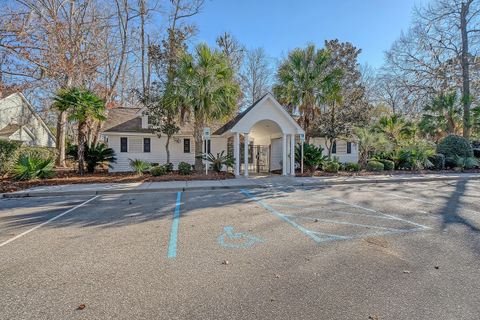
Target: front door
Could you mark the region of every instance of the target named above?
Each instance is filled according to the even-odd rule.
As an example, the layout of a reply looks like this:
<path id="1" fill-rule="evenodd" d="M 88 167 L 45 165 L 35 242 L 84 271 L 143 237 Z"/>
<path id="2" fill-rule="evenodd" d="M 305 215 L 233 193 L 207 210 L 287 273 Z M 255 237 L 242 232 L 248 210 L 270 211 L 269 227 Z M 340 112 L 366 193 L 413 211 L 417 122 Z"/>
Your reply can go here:
<path id="1" fill-rule="evenodd" d="M 254 172 L 259 173 L 268 173 L 270 170 L 270 160 L 269 162 L 270 155 L 270 151 L 269 153 L 270 146 L 266 145 L 254 145 L 253 148 L 253 153 L 254 157 L 253 162 L 254 168 Z"/>

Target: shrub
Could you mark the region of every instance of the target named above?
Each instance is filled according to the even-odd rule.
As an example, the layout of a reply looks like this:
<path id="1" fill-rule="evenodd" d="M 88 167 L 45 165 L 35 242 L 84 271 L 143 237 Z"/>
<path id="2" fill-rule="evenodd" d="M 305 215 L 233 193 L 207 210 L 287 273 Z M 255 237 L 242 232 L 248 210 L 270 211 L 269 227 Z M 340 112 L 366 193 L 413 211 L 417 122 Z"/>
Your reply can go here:
<path id="1" fill-rule="evenodd" d="M 370 171 L 383 171 L 384 169 L 384 164 L 378 161 L 374 160 L 371 160 L 367 162 L 367 170 Z"/>
<path id="2" fill-rule="evenodd" d="M 312 144 L 304 143 L 304 156 L 303 158 L 304 168 L 311 173 L 312 173 L 320 167 L 321 167 L 328 157 L 323 155 L 323 147 L 317 147 Z M 296 163 L 300 166 L 301 160 L 301 145 L 299 144 L 295 150 L 295 159 Z"/>
<path id="3" fill-rule="evenodd" d="M 445 169 L 445 157 L 443 154 L 437 153 L 428 158 L 432 164 L 432 167 L 430 167 L 434 170 L 441 170 Z"/>
<path id="4" fill-rule="evenodd" d="M 149 163 L 139 159 L 129 159 L 129 164 L 133 171 L 140 175 L 149 170 L 150 169 L 150 165 Z"/>
<path id="5" fill-rule="evenodd" d="M 429 159 L 429 158 L 435 154 L 434 148 L 430 142 L 421 140 L 410 143 L 398 151 L 398 155 L 399 167 L 407 169 L 420 170 L 434 166 Z"/>
<path id="6" fill-rule="evenodd" d="M 339 170 L 340 165 L 338 162 L 332 161 L 327 161 L 323 166 L 324 171 L 331 173 L 337 173 Z"/>
<path id="7" fill-rule="evenodd" d="M 155 166 L 150 169 L 150 173 L 154 176 L 161 176 L 167 174 L 167 171 L 165 166 Z"/>
<path id="8" fill-rule="evenodd" d="M 472 141 L 471 143 L 473 151 L 474 156 L 478 158 L 480 158 L 480 140 L 475 140 L 477 141 Z"/>
<path id="9" fill-rule="evenodd" d="M 345 163 L 344 166 L 344 170 L 350 172 L 356 172 L 360 170 L 360 165 L 357 163 Z"/>
<path id="10" fill-rule="evenodd" d="M 188 163 L 184 162 L 180 162 L 178 165 L 178 169 L 179 173 L 183 175 L 187 175 L 191 174 L 192 170 L 192 165 Z"/>
<path id="11" fill-rule="evenodd" d="M 166 173 L 170 173 L 173 172 L 174 167 L 173 163 L 167 163 L 163 166 L 165 169 Z"/>
<path id="12" fill-rule="evenodd" d="M 201 159 L 208 161 L 210 164 L 214 172 L 221 172 L 224 165 L 227 167 L 233 167 L 234 161 L 233 157 L 232 156 L 228 154 L 224 155 L 224 151 L 220 152 L 222 153 L 218 153 L 215 157 L 212 153 L 204 154 Z"/>
<path id="13" fill-rule="evenodd" d="M 20 142 L 15 142 L 0 140 L 0 174 L 4 174 L 6 173 L 13 172 L 15 166 L 18 162 L 22 156 L 37 158 L 44 160 L 51 159 L 55 159 L 57 155 L 57 151 L 55 148 L 23 146 Z"/>
<path id="14" fill-rule="evenodd" d="M 390 171 L 395 169 L 395 165 L 394 161 L 385 159 L 377 160 L 380 162 L 384 165 L 384 170 L 386 170 Z"/>
<path id="15" fill-rule="evenodd" d="M 10 165 L 12 161 L 11 161 L 15 154 L 15 151 L 21 147 L 21 143 L 17 142 L 4 140 L 0 140 L 0 175 L 2 175 L 10 171 L 11 167 Z"/>
<path id="16" fill-rule="evenodd" d="M 151 162 L 150 165 L 151 167 L 155 167 L 160 165 L 160 164 L 155 162 Z"/>
<path id="17" fill-rule="evenodd" d="M 14 178 L 18 180 L 29 180 L 38 178 L 42 179 L 52 177 L 54 174 L 54 163 L 53 159 L 44 159 L 37 157 L 22 155 L 14 167 Z"/>
<path id="18" fill-rule="evenodd" d="M 108 148 L 104 143 L 99 143 L 90 147 L 85 143 L 84 155 L 88 173 L 93 173 L 96 167 L 101 165 L 105 165 L 112 169 L 112 163 L 116 163 L 116 156 L 115 152 L 112 148 Z M 68 145 L 66 152 L 67 156 L 76 161 L 78 160 L 78 145 Z"/>
<path id="19" fill-rule="evenodd" d="M 452 167 L 456 166 L 456 156 L 466 158 L 473 157 L 473 149 L 469 141 L 461 136 L 453 135 L 449 135 L 441 140 L 438 144 L 436 149 L 437 153 L 442 153 L 445 157 L 447 167 Z"/>
<path id="20" fill-rule="evenodd" d="M 479 161 L 474 157 L 461 157 L 457 156 L 455 159 L 455 167 L 463 169 L 471 169 L 475 168 L 479 166 Z"/>

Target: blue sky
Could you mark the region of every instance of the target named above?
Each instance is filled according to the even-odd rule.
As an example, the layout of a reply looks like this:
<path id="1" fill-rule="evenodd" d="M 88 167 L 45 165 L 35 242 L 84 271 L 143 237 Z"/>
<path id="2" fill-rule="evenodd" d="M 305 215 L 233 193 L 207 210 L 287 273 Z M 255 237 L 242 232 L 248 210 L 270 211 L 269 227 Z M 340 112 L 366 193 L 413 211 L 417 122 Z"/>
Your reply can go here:
<path id="1" fill-rule="evenodd" d="M 193 18 L 200 31 L 195 40 L 199 42 L 206 42 L 213 45 L 217 35 L 226 31 L 231 33 L 248 48 L 263 47 L 274 60 L 286 56 L 289 50 L 298 47 L 303 47 L 309 42 L 313 42 L 319 47 L 323 46 L 324 40 L 337 38 L 342 41 L 349 41 L 363 50 L 359 61 L 376 68 L 381 66 L 383 62 L 384 52 L 389 49 L 393 41 L 399 37 L 401 30 L 406 30 L 410 23 L 414 6 L 426 3 L 430 0 L 243 0 L 206 0 L 206 4 L 201 14 Z"/>

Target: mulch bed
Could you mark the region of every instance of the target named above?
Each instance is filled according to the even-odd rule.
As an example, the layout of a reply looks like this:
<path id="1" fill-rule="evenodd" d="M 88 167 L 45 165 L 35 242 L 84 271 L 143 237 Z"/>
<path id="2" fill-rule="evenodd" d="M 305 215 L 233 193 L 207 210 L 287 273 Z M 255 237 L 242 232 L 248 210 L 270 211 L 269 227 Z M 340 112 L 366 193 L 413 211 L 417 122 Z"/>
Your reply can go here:
<path id="1" fill-rule="evenodd" d="M 73 184 L 104 183 L 123 183 L 146 182 L 169 181 L 213 180 L 221 180 L 234 178 L 234 175 L 230 173 L 209 173 L 209 175 L 193 173 L 190 175 L 181 175 L 175 172 L 162 176 L 155 177 L 148 174 L 142 175 L 141 176 L 130 173 L 111 173 L 103 172 L 91 174 L 86 174 L 82 177 L 75 173 L 66 171 L 59 171 L 54 178 L 33 180 L 29 181 L 16 181 L 9 178 L 0 178 L 0 193 L 14 192 L 38 186 L 47 186 Z"/>

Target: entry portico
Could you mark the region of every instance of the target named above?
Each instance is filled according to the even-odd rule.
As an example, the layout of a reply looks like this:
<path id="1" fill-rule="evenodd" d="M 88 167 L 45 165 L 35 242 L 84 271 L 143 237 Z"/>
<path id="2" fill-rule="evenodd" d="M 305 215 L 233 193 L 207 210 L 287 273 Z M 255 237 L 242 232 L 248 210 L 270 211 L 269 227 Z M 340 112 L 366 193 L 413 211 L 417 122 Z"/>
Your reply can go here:
<path id="1" fill-rule="evenodd" d="M 304 134 L 304 130 L 297 123 L 276 100 L 271 94 L 266 94 L 254 104 L 222 127 L 217 130 L 214 134 L 229 139 L 233 139 L 233 154 L 235 161 L 234 172 L 236 176 L 240 176 L 243 162 L 243 176 L 249 176 L 249 163 L 256 163 L 257 173 L 261 166 L 262 170 L 268 172 L 281 169 L 283 175 L 295 175 L 295 143 L 297 135 Z M 243 138 L 243 145 L 240 143 Z"/>

